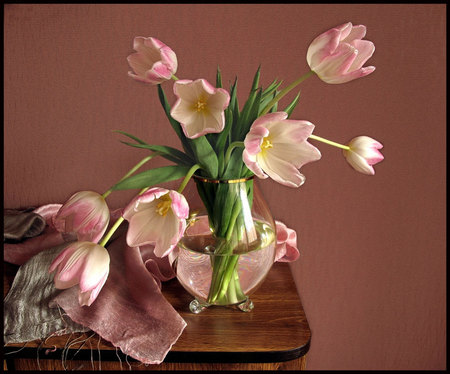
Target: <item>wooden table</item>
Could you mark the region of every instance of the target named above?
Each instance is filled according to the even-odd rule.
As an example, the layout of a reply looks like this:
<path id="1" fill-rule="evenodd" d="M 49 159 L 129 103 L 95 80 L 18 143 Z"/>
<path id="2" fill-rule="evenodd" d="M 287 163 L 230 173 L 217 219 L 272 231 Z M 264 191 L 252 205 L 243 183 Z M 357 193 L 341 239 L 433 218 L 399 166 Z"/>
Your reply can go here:
<path id="1" fill-rule="evenodd" d="M 233 308 L 211 307 L 198 314 L 192 314 L 187 307 L 192 298 L 180 285 L 176 279 L 163 283 L 163 294 L 187 322 L 187 326 L 166 357 L 165 361 L 159 365 L 145 365 L 125 355 L 111 344 L 91 332 L 55 337 L 45 340 L 37 340 L 25 343 L 9 344 L 4 347 L 4 368 L 11 370 L 175 370 L 300 370 L 305 369 L 307 352 L 309 348 L 311 334 L 305 314 L 287 263 L 275 263 L 264 283 L 251 297 L 255 306 L 252 312 L 246 313 Z M 18 267 L 4 263 L 5 296 L 8 291 Z M 80 343 L 72 345 L 69 349 L 63 349 L 78 336 L 81 340 L 90 337 L 84 345 Z"/>

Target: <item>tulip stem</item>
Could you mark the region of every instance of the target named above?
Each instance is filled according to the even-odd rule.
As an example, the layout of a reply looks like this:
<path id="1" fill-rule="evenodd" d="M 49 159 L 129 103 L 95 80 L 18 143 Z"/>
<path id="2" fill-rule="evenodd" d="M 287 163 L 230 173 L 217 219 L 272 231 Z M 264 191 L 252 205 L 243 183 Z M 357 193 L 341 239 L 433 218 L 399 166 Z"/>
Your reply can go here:
<path id="1" fill-rule="evenodd" d="M 176 81 L 180 79 L 178 78 L 173 74 L 172 73 L 171 80 L 172 78 L 175 82 Z"/>
<path id="2" fill-rule="evenodd" d="M 340 144 L 326 139 L 312 134 L 308 137 L 310 138 L 327 144 L 330 145 L 346 150 L 350 150 L 350 148 L 349 146 Z"/>
<path id="3" fill-rule="evenodd" d="M 137 170 L 144 164 L 154 157 L 160 154 L 158 153 L 156 153 L 146 157 L 143 159 L 131 169 L 130 170 L 124 177 L 122 177 L 118 183 L 122 181 L 131 175 Z M 105 198 L 113 191 L 112 187 L 111 189 L 108 190 L 102 195 L 104 199 Z"/>
<path id="4" fill-rule="evenodd" d="M 124 220 L 123 216 L 122 218 L 121 216 L 114 224 L 99 244 L 100 246 L 105 247 L 106 243 L 107 243 L 114 233 Z"/>
<path id="5" fill-rule="evenodd" d="M 234 148 L 240 147 L 244 147 L 244 142 L 240 141 L 236 141 L 232 143 L 231 143 L 228 148 L 224 158 L 224 164 L 227 165 L 229 160 L 231 156 L 231 152 L 235 149 Z"/>
<path id="6" fill-rule="evenodd" d="M 314 74 L 315 74 L 314 71 L 310 70 L 309 72 L 305 74 L 285 88 L 281 91 L 269 102 L 265 108 L 260 114 L 261 116 L 267 114 L 274 105 L 293 89 L 305 80 Z"/>
<path id="7" fill-rule="evenodd" d="M 99 244 L 99 245 L 104 247 L 112 236 L 122 223 L 124 221 L 124 217 L 122 216 L 118 218 L 114 224 L 103 238 Z M 138 194 L 138 195 L 142 195 L 143 193 L 149 189 L 149 187 L 145 187 L 147 188 L 143 188 Z"/>
<path id="8" fill-rule="evenodd" d="M 194 173 L 197 170 L 201 167 L 199 164 L 194 164 L 189 170 L 181 184 L 177 192 L 181 194 L 184 189 Z"/>

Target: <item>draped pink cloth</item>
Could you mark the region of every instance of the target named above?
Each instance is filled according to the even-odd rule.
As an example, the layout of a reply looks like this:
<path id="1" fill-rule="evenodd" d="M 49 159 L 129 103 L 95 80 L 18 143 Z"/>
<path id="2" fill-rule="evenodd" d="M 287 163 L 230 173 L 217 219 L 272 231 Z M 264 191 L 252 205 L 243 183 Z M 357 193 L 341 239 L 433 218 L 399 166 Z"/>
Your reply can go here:
<path id="1" fill-rule="evenodd" d="M 54 295 L 48 306 L 53 309 L 58 304 L 73 321 L 94 331 L 120 349 L 124 353 L 146 364 L 157 364 L 162 362 L 172 346 L 176 342 L 187 324 L 161 293 L 161 283 L 176 276 L 167 258 L 157 258 L 153 252 L 153 246 L 149 245 L 138 248 L 131 248 L 126 245 L 125 233 L 122 233 L 107 246 L 111 259 L 109 276 L 98 297 L 90 307 L 78 305 L 77 286 L 62 291 L 54 289 Z M 61 205 L 57 204 L 50 204 L 33 211 L 43 216 L 48 224 L 45 230 L 41 235 L 16 244 L 4 243 L 4 260 L 13 264 L 22 265 L 39 253 L 75 239 L 72 235 L 57 233 L 51 221 Z M 43 263 L 40 271 L 47 272 L 50 263 Z M 112 217 L 121 213 L 117 211 L 111 213 Z M 26 287 L 34 287 L 30 284 Z"/>
<path id="2" fill-rule="evenodd" d="M 160 282 L 169 278 L 171 269 L 160 259 L 154 259 L 152 253 L 154 247 L 131 248 L 126 245 L 125 236 L 123 235 L 108 246 L 111 259 L 109 276 L 98 297 L 90 307 L 79 306 L 76 288 L 68 289 L 57 296 L 54 300 L 70 317 L 74 321 L 89 328 L 130 356 L 146 364 L 160 364 L 172 346 L 178 339 L 187 324 L 163 296 L 160 290 Z"/>

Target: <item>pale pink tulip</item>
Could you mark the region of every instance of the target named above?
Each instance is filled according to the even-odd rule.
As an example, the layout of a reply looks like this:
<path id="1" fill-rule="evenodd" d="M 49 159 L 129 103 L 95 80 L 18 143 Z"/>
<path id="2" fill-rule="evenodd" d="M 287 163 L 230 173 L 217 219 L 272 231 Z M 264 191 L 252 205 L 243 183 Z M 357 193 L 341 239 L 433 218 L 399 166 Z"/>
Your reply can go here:
<path id="1" fill-rule="evenodd" d="M 297 235 L 295 230 L 288 228 L 285 224 L 280 221 L 276 221 L 276 252 L 274 261 L 285 262 L 291 262 L 296 260 L 299 256 L 299 251 L 297 247 Z"/>
<path id="2" fill-rule="evenodd" d="M 66 289 L 74 286 L 79 285 L 78 299 L 81 306 L 85 305 L 89 306 L 94 302 L 106 281 L 109 273 L 110 256 L 105 248 L 95 243 L 83 241 L 84 242 L 75 242 L 71 244 L 58 255 L 53 261 L 49 269 L 50 273 L 56 270 L 54 277 L 54 281 L 56 289 Z"/>
<path id="3" fill-rule="evenodd" d="M 130 71 L 129 76 L 139 81 L 156 85 L 168 80 L 176 73 L 178 65 L 176 55 L 173 50 L 156 38 L 150 37 L 135 37 L 134 40 L 133 47 L 137 52 L 130 55 L 127 58 L 129 64 L 134 71 L 134 73 Z"/>
<path id="4" fill-rule="evenodd" d="M 54 219 L 54 225 L 59 232 L 68 233 L 75 232 L 79 241 L 90 241 L 96 243 L 101 239 L 107 228 L 109 223 L 110 215 L 109 209 L 104 198 L 98 193 L 91 191 L 82 191 L 74 194 L 59 210 Z"/>
<path id="5" fill-rule="evenodd" d="M 358 136 L 351 140 L 348 145 L 351 149 L 343 151 L 344 156 L 349 164 L 356 170 L 361 173 L 369 175 L 373 175 L 376 174 L 372 165 L 376 164 L 384 159 L 384 156 L 377 150 L 382 148 L 384 146 L 374 139 L 367 136 Z"/>
<path id="6" fill-rule="evenodd" d="M 347 82 L 367 75 L 371 73 L 375 70 L 375 66 L 362 67 L 367 60 L 371 57 L 375 50 L 375 45 L 371 42 L 366 40 L 362 40 L 366 33 L 366 27 L 362 25 L 353 26 L 351 21 L 331 29 L 315 38 L 308 48 L 307 55 L 307 61 L 310 67 L 324 82 L 332 84 L 338 84 Z"/>
<path id="7" fill-rule="evenodd" d="M 245 148 L 243 152 L 243 159 L 247 167 L 256 175 L 260 178 L 265 178 L 269 177 L 282 184 L 291 187 L 298 187 L 304 183 L 305 179 L 304 175 L 299 172 L 300 168 L 307 163 L 317 160 L 321 158 L 321 154 L 319 150 L 307 142 L 308 137 L 310 136 L 314 128 L 313 124 L 307 121 L 301 120 L 288 120 L 286 112 L 276 112 L 274 113 L 269 113 L 257 119 L 252 125 L 244 141 Z"/>
<path id="8" fill-rule="evenodd" d="M 127 244 L 131 247 L 137 247 L 146 244 L 151 244 L 155 245 L 154 253 L 159 257 L 165 256 L 173 250 L 182 236 L 186 227 L 186 220 L 189 214 L 189 206 L 184 196 L 178 192 L 157 187 L 154 187 L 133 199 L 124 210 L 123 217 L 129 222 L 129 226 L 127 234 Z"/>
<path id="9" fill-rule="evenodd" d="M 221 88 L 216 88 L 204 79 L 193 80 L 177 80 L 174 85 L 174 90 L 177 100 L 171 111 L 171 116 L 180 123 L 186 137 L 193 139 L 209 133 L 217 133 L 223 130 L 225 122 L 224 110 L 228 107 L 230 97 L 227 91 Z"/>

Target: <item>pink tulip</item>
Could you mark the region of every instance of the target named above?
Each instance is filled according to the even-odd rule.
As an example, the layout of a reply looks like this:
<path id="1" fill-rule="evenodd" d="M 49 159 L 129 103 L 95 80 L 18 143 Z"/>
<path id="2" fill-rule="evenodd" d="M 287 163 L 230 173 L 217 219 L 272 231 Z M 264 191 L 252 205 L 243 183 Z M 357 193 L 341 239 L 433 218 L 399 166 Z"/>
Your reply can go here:
<path id="1" fill-rule="evenodd" d="M 74 194 L 59 210 L 54 219 L 54 225 L 59 232 L 68 233 L 75 232 L 79 241 L 90 241 L 96 243 L 101 239 L 107 228 L 109 223 L 110 215 L 109 209 L 103 197 L 98 193 L 91 191 L 82 191 Z"/>
<path id="2" fill-rule="evenodd" d="M 193 139 L 209 133 L 217 133 L 223 130 L 225 122 L 224 110 L 228 107 L 230 97 L 227 91 L 221 88 L 215 88 L 210 83 L 203 79 L 199 79 L 195 81 L 189 80 L 179 80 L 174 83 L 174 92 L 177 98 L 178 98 L 171 111 L 171 116 L 180 123 L 186 137 Z"/>
<path id="3" fill-rule="evenodd" d="M 369 175 L 373 175 L 376 174 L 372 165 L 376 164 L 384 159 L 384 156 L 377 150 L 382 148 L 384 146 L 377 141 L 367 136 L 358 136 L 350 141 L 348 145 L 349 150 L 343 150 L 344 156 L 349 164 L 357 171 Z"/>
<path id="4" fill-rule="evenodd" d="M 310 45 L 307 52 L 307 61 L 310 67 L 324 82 L 332 84 L 338 84 L 347 82 L 367 75 L 371 73 L 375 70 L 375 66 L 362 67 L 365 62 L 374 54 L 375 47 L 373 43 L 366 40 L 362 40 L 366 33 L 366 27 L 363 25 L 354 26 L 349 22 L 336 27 L 316 37 Z"/>
<path id="5" fill-rule="evenodd" d="M 289 262 L 297 260 L 299 256 L 299 251 L 297 248 L 297 235 L 295 230 L 288 228 L 285 224 L 280 221 L 276 221 L 276 252 L 274 261 L 285 262 Z"/>
<path id="6" fill-rule="evenodd" d="M 286 112 L 276 112 L 274 113 L 269 113 L 257 119 L 252 125 L 244 141 L 245 148 L 243 152 L 243 159 L 247 167 L 256 175 L 260 178 L 265 178 L 270 177 L 279 183 L 291 187 L 298 187 L 304 183 L 305 177 L 297 170 L 307 163 L 317 160 L 321 158 L 321 154 L 319 150 L 307 142 L 308 137 L 310 136 L 314 128 L 313 124 L 307 121 L 299 120 L 288 120 Z"/>
<path id="7" fill-rule="evenodd" d="M 54 277 L 54 281 L 56 289 L 66 289 L 79 284 L 79 289 L 78 299 L 81 306 L 85 305 L 89 306 L 94 302 L 107 279 L 109 272 L 109 268 L 110 258 L 107 250 L 103 247 L 95 243 L 82 241 L 84 242 L 75 242 L 62 251 L 53 261 L 49 269 L 50 273 L 56 270 Z"/>
<path id="8" fill-rule="evenodd" d="M 164 257 L 172 251 L 182 236 L 186 227 L 186 220 L 189 214 L 189 207 L 185 197 L 176 191 L 155 187 L 134 198 L 124 210 L 123 217 L 129 222 L 129 226 L 127 234 L 127 244 L 131 247 L 137 247 L 146 244 L 151 244 L 155 245 L 154 253 L 159 257 Z"/>
<path id="9" fill-rule="evenodd" d="M 137 52 L 128 56 L 127 60 L 134 72 L 128 72 L 129 76 L 139 81 L 156 85 L 168 80 L 175 74 L 178 65 L 176 55 L 173 50 L 156 38 L 135 37 L 133 47 Z"/>

